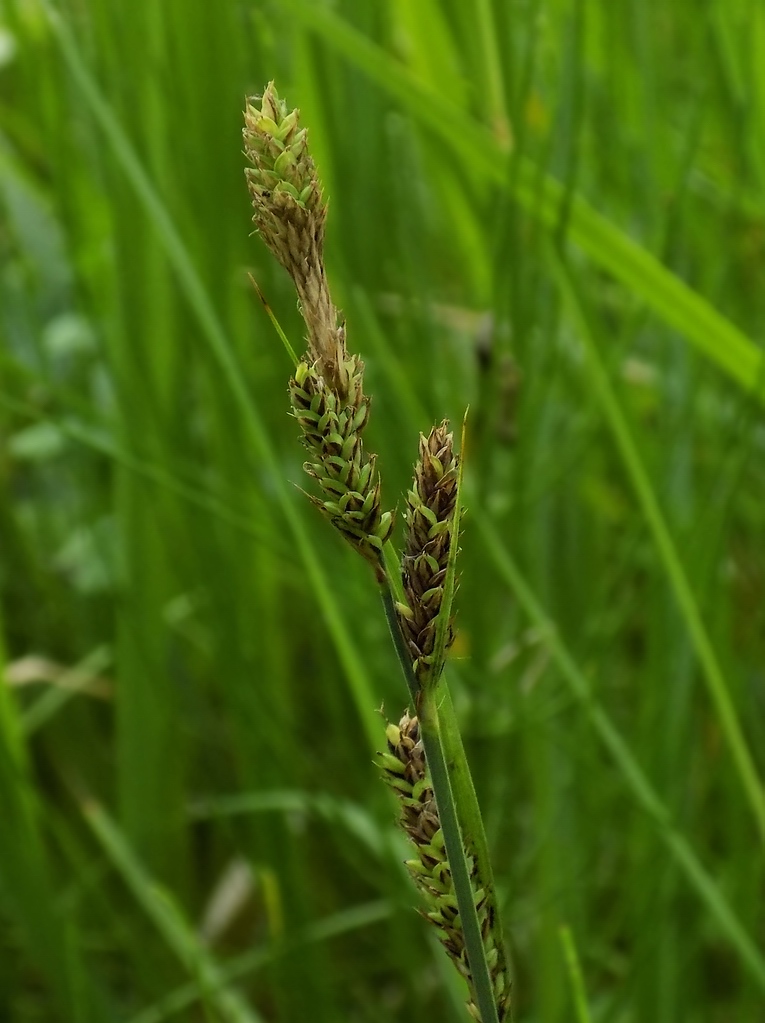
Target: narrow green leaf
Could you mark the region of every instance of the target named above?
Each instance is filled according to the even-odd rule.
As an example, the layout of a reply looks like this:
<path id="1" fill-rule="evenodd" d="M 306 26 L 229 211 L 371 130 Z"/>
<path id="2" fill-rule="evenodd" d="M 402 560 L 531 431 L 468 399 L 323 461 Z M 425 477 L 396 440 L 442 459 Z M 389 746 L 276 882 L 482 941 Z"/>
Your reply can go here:
<path id="1" fill-rule="evenodd" d="M 298 365 L 299 359 L 259 285 L 252 275 L 248 274 L 249 278 L 273 326 L 294 366 Z"/>
<path id="2" fill-rule="evenodd" d="M 765 958 L 732 910 L 718 884 L 704 869 L 687 840 L 674 828 L 669 810 L 650 782 L 609 715 L 592 693 L 589 682 L 578 666 L 554 625 L 550 620 L 488 519 L 479 522 L 483 538 L 493 557 L 495 566 L 513 591 L 525 613 L 534 624 L 571 692 L 587 714 L 594 730 L 623 776 L 636 801 L 653 820 L 660 838 L 670 851 L 688 881 L 739 955 L 754 979 L 765 991 Z"/>
<path id="3" fill-rule="evenodd" d="M 562 924 L 559 931 L 566 966 L 569 977 L 578 1023 L 592 1023 L 583 977 L 575 942 L 570 927 Z"/>

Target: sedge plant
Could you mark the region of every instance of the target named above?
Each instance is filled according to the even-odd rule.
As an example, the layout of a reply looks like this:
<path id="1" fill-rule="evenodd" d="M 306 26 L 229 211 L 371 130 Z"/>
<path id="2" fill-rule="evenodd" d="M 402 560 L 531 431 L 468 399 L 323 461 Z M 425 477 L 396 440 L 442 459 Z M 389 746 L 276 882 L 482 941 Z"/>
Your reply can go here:
<path id="1" fill-rule="evenodd" d="M 452 616 L 461 510 L 462 463 L 446 420 L 421 437 L 412 487 L 406 498 L 404 546 L 399 558 L 393 549 L 394 512 L 385 508 L 375 455 L 365 448 L 364 433 L 370 414 L 370 400 L 364 389 L 364 362 L 347 348 L 345 321 L 332 301 L 324 265 L 326 202 L 298 110 L 289 108 L 270 82 L 262 95 L 246 101 L 244 135 L 246 174 L 257 233 L 293 280 L 307 334 L 307 351 L 298 359 L 286 343 L 295 366 L 289 385 L 291 411 L 298 424 L 307 453 L 304 469 L 316 484 L 311 499 L 327 520 L 372 568 L 412 705 L 397 723 L 387 723 L 385 748 L 377 757 L 381 773 L 400 803 L 400 824 L 413 848 L 407 865 L 422 899 L 422 913 L 431 923 L 467 985 L 469 1014 L 482 1023 L 501 1023 L 510 1019 L 510 977 L 486 840 L 479 808 L 444 673 L 445 659 L 453 638 Z"/>

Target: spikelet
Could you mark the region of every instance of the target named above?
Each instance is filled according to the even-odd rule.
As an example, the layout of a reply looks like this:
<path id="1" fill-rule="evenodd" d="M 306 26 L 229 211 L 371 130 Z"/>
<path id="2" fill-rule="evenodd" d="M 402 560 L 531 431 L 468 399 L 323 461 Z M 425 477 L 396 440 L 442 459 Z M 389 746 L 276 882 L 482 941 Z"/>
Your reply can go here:
<path id="1" fill-rule="evenodd" d="M 294 415 L 301 427 L 310 458 L 304 465 L 305 471 L 317 481 L 323 492 L 323 499 L 311 498 L 314 502 L 348 541 L 381 573 L 383 546 L 392 533 L 394 522 L 392 513 L 381 511 L 380 484 L 375 465 L 376 455 L 365 455 L 361 434 L 369 417 L 369 400 L 363 393 L 360 377 L 351 376 L 352 381 L 357 381 L 351 401 L 343 405 L 314 366 L 302 360 L 290 385 L 290 397 Z"/>
<path id="2" fill-rule="evenodd" d="M 383 777 L 398 798 L 401 810 L 399 823 L 412 845 L 416 855 L 405 863 L 426 905 L 421 914 L 434 925 L 447 952 L 468 985 L 470 996 L 467 1007 L 474 1020 L 480 1021 L 451 872 L 446 854 L 434 793 L 427 772 L 418 719 L 405 712 L 398 725 L 389 722 L 386 729 L 387 748 L 376 757 Z M 491 903 L 481 883 L 475 857 L 467 855 L 471 885 L 500 1023 L 510 1020 L 510 980 L 497 936 Z"/>
<path id="3" fill-rule="evenodd" d="M 408 493 L 405 520 L 407 529 L 402 564 L 402 581 L 407 604 L 397 604 L 399 623 L 412 659 L 415 676 L 420 682 L 429 670 L 436 641 L 437 619 L 442 603 L 451 543 L 451 524 L 457 501 L 459 458 L 453 449 L 453 437 L 445 420 L 426 435 L 420 435 L 418 460 L 416 464 L 412 490 Z M 450 623 L 446 646 L 450 645 L 453 637 Z"/>

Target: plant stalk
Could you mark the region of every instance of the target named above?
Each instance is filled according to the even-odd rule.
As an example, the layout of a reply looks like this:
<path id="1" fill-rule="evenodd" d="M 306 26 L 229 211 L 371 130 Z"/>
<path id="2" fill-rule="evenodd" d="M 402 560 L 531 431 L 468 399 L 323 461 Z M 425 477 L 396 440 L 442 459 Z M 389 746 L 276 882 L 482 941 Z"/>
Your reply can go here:
<path id="1" fill-rule="evenodd" d="M 393 643 L 420 720 L 423 746 L 435 796 L 458 907 L 476 999 L 482 1023 L 500 1023 L 474 898 L 460 818 L 469 823 L 468 842 L 474 849 L 482 872 L 489 866 L 486 842 L 471 776 L 459 734 L 446 682 L 442 675 L 437 685 L 420 689 L 413 673 L 411 659 L 401 636 L 392 601 L 392 587 L 390 581 L 382 586 L 382 598 Z M 446 715 L 449 755 L 445 753 L 439 699 L 450 708 Z M 491 870 L 481 875 L 484 884 L 492 884 L 491 898 L 497 927 L 498 925 Z M 450 777 L 455 777 L 463 806 L 457 807 Z"/>

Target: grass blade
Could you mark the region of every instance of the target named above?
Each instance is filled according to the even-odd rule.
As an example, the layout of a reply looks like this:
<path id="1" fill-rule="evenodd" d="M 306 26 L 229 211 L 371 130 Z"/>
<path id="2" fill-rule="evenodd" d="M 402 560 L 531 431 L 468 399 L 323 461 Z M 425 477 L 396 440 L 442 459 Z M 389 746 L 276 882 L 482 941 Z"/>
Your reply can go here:
<path id="1" fill-rule="evenodd" d="M 571 929 L 568 925 L 561 925 L 559 933 L 567 969 L 571 985 L 572 992 L 578 1023 L 592 1023 L 584 982 L 576 946 Z"/>
<path id="2" fill-rule="evenodd" d="M 688 841 L 674 828 L 669 811 L 638 763 L 609 715 L 592 694 L 588 680 L 580 670 L 569 651 L 488 520 L 483 520 L 480 525 L 484 540 L 494 558 L 496 567 L 513 591 L 524 611 L 543 637 L 553 659 L 574 696 L 586 712 L 597 735 L 618 767 L 638 804 L 653 820 L 660 838 L 668 848 L 689 882 L 740 956 L 758 985 L 765 991 L 765 959 L 756 944 L 742 926 L 720 888 L 702 866 Z"/>
<path id="3" fill-rule="evenodd" d="M 479 173 L 498 186 L 513 188 L 514 197 L 527 213 L 541 221 L 548 229 L 557 230 L 566 198 L 564 187 L 552 175 L 544 174 L 528 159 L 522 156 L 516 173 L 508 179 L 507 168 L 509 153 L 492 133 L 447 99 L 424 86 L 405 67 L 329 8 L 299 0 L 288 0 L 298 17 L 386 92 L 398 99 L 410 115 L 445 141 L 464 162 L 467 173 Z M 623 285 L 749 393 L 765 402 L 765 354 L 739 329 L 649 253 L 598 212 L 581 195 L 573 195 L 568 210 L 568 236 L 593 262 Z"/>
<path id="4" fill-rule="evenodd" d="M 599 401 L 649 526 L 662 563 L 672 586 L 702 670 L 707 687 L 738 774 L 741 786 L 754 816 L 761 840 L 765 846 L 765 789 L 759 776 L 742 730 L 718 660 L 704 624 L 692 589 L 628 424 L 606 371 L 595 339 L 567 267 L 557 255 L 551 254 L 552 263 L 560 290 L 578 328 L 579 336 L 586 351 L 591 375 Z"/>
<path id="5" fill-rule="evenodd" d="M 145 871 L 134 855 L 121 832 L 103 808 L 93 800 L 85 800 L 80 805 L 85 820 L 105 855 L 120 875 L 136 901 L 179 961 L 196 980 L 199 996 L 210 1000 L 223 1019 L 232 1023 L 262 1023 L 262 1017 L 248 1006 L 238 994 L 226 988 L 219 968 L 172 902 Z"/>

